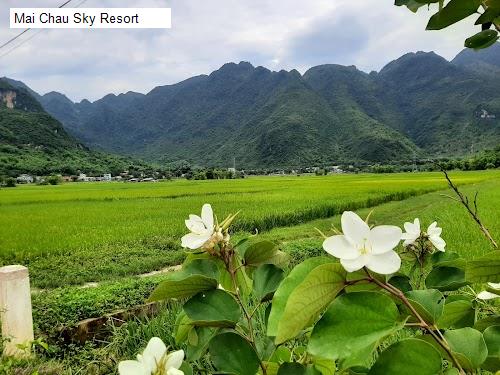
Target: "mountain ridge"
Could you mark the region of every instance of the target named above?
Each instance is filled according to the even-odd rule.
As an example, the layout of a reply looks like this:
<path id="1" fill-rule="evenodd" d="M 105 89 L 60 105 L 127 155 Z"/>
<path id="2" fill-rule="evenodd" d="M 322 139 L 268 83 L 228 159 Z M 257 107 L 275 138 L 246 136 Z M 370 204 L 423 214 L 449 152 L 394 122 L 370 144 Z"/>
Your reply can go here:
<path id="1" fill-rule="evenodd" d="M 453 63 L 432 52 L 408 53 L 388 64 L 378 72 L 365 73 L 352 66 L 329 64 L 312 67 L 302 74 L 295 70 L 277 72 L 245 62 L 224 64 L 221 68 L 207 75 L 199 75 L 172 85 L 157 86 L 146 94 L 130 92 L 117 95 L 109 94 L 93 102 L 84 100 L 76 104 L 61 94 L 50 93 L 37 97 L 45 109 L 63 123 L 68 132 L 90 147 L 164 163 L 183 160 L 203 166 L 227 166 L 234 157 L 242 167 L 267 167 L 342 162 L 385 162 L 410 159 L 416 156 L 458 156 L 466 154 L 471 147 L 488 148 L 500 143 L 500 96 L 497 89 L 500 78 L 490 71 L 477 71 L 477 65 L 461 63 L 462 57 Z M 485 110 L 490 116 L 486 122 L 480 115 Z"/>

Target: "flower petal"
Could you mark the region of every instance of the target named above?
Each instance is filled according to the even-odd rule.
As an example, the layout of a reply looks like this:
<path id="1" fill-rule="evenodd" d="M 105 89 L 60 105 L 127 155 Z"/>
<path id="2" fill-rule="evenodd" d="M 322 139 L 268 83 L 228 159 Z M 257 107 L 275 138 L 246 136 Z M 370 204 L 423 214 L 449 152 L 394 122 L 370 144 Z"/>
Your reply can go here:
<path id="1" fill-rule="evenodd" d="M 500 297 L 499 295 L 486 291 L 481 291 L 477 296 L 477 298 L 484 300 L 486 300 L 498 298 Z"/>
<path id="2" fill-rule="evenodd" d="M 168 368 L 166 375 L 184 375 L 184 372 L 180 370 L 174 368 L 170 368 L 169 370 Z"/>
<path id="3" fill-rule="evenodd" d="M 214 227 L 214 217 L 212 208 L 210 204 L 204 204 L 202 208 L 201 217 L 206 228 L 207 229 L 213 229 Z"/>
<path id="4" fill-rule="evenodd" d="M 118 371 L 120 375 L 150 375 L 151 373 L 150 371 L 143 366 L 143 364 L 137 361 L 130 360 L 126 360 L 119 363 L 118 367 Z"/>
<path id="5" fill-rule="evenodd" d="M 415 218 L 414 222 L 413 223 L 407 222 L 404 223 L 404 228 L 406 231 L 407 232 L 412 234 L 413 235 L 417 234 L 417 238 L 420 234 L 420 222 L 418 218 Z"/>
<path id="6" fill-rule="evenodd" d="M 429 237 L 429 239 L 436 248 L 437 249 L 440 251 L 444 252 L 445 250 L 446 243 L 441 237 L 432 235 L 432 236 Z"/>
<path id="7" fill-rule="evenodd" d="M 402 230 L 396 226 L 382 225 L 373 228 L 370 232 L 370 243 L 372 247 L 372 254 L 382 254 L 392 250 L 398 245 L 401 239 L 402 235 Z"/>
<path id="8" fill-rule="evenodd" d="M 330 254 L 338 258 L 345 259 L 356 259 L 360 255 L 358 250 L 349 242 L 347 240 L 344 235 L 336 235 L 326 239 L 323 243 L 323 249 Z"/>
<path id="9" fill-rule="evenodd" d="M 495 283 L 489 282 L 487 283 L 491 288 L 496 289 L 500 289 L 500 283 Z"/>
<path id="10" fill-rule="evenodd" d="M 165 365 L 167 370 L 173 368 L 173 369 L 177 369 L 181 366 L 184 359 L 184 352 L 183 350 L 180 350 L 169 353 L 166 359 L 166 365 Z"/>
<path id="11" fill-rule="evenodd" d="M 344 268 L 347 272 L 354 272 L 364 267 L 365 266 L 368 259 L 368 256 L 364 255 L 362 255 L 355 259 L 341 259 L 340 262 Z"/>
<path id="12" fill-rule="evenodd" d="M 193 233 L 189 233 L 182 237 L 181 242 L 181 246 L 193 250 L 197 249 L 201 247 L 210 239 L 211 235 L 209 234 L 204 235 L 200 235 Z"/>
<path id="13" fill-rule="evenodd" d="M 427 234 L 430 236 L 440 236 L 442 232 L 442 228 L 438 227 L 437 226 L 437 222 L 433 222 L 428 228 L 427 230 Z"/>
<path id="14" fill-rule="evenodd" d="M 152 370 L 156 369 L 157 365 L 162 359 L 165 354 L 166 354 L 167 350 L 166 346 L 161 339 L 157 337 L 152 337 L 143 353 L 143 360 Z"/>
<path id="15" fill-rule="evenodd" d="M 396 272 L 400 269 L 401 265 L 401 260 L 398 254 L 394 251 L 390 251 L 385 253 L 377 255 L 372 255 L 370 256 L 366 265 L 369 269 L 377 273 L 382 274 L 391 274 Z"/>
<path id="16" fill-rule="evenodd" d="M 345 211 L 342 215 L 341 220 L 342 230 L 347 239 L 352 245 L 357 246 L 364 246 L 365 241 L 369 238 L 370 229 L 367 223 L 364 222 L 358 215 L 353 212 L 349 211 Z"/>
<path id="17" fill-rule="evenodd" d="M 201 234 L 206 231 L 206 229 L 204 223 L 201 221 L 197 221 L 189 219 L 190 220 L 185 220 L 185 224 L 188 229 L 192 232 L 196 234 Z"/>

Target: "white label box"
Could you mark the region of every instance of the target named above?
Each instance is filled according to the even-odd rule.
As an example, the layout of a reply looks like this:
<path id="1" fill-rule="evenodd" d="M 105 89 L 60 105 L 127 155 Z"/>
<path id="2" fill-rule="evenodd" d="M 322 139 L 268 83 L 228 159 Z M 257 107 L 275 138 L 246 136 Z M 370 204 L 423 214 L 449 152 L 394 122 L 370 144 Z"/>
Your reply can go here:
<path id="1" fill-rule="evenodd" d="M 10 28 L 54 29 L 58 28 L 65 29 L 87 29 L 96 28 L 123 29 L 128 28 L 147 29 L 151 28 L 156 29 L 166 29 L 171 28 L 171 8 L 10 8 Z"/>

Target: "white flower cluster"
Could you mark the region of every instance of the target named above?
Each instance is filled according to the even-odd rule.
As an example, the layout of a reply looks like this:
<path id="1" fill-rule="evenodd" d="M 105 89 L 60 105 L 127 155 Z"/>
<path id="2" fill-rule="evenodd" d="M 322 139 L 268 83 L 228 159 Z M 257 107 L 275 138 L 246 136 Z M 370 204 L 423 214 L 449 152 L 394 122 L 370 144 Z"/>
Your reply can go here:
<path id="1" fill-rule="evenodd" d="M 343 234 L 332 236 L 324 240 L 323 247 L 326 252 L 340 259 L 342 266 L 349 272 L 357 271 L 365 267 L 378 274 L 391 274 L 397 272 L 401 266 L 401 258 L 394 250 L 403 239 L 405 246 L 413 244 L 423 235 L 430 240 L 437 250 L 444 251 L 446 243 L 440 236 L 442 231 L 435 222 L 430 225 L 426 233 L 421 233 L 419 219 L 415 219 L 414 223 L 404 223 L 406 234 L 398 226 L 380 225 L 372 228 L 356 214 L 350 211 L 342 213 L 341 222 Z"/>

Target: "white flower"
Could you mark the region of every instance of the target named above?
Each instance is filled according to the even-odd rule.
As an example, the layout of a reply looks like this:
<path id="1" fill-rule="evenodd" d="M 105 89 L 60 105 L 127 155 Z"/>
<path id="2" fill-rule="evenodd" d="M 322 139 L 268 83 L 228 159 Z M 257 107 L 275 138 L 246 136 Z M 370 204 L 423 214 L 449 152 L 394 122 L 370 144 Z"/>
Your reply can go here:
<path id="1" fill-rule="evenodd" d="M 167 349 L 162 340 L 157 337 L 152 337 L 142 355 L 138 355 L 136 360 L 127 360 L 119 363 L 118 370 L 120 375 L 154 375 L 158 373 L 169 375 L 184 375 L 183 371 L 177 369 L 183 364 L 184 354 L 183 350 L 173 352 L 167 355 Z"/>
<path id="2" fill-rule="evenodd" d="M 427 232 L 427 234 L 429 238 L 429 239 L 437 250 L 444 252 L 445 250 L 446 243 L 440 236 L 442 232 L 442 228 L 438 227 L 436 222 L 434 222 L 428 227 Z"/>
<path id="3" fill-rule="evenodd" d="M 404 227 L 406 231 L 407 232 L 403 233 L 401 239 L 404 240 L 404 246 L 407 246 L 413 244 L 419 238 L 421 234 L 420 227 L 420 222 L 418 218 L 416 218 L 413 223 L 407 222 L 404 223 Z"/>
<path id="4" fill-rule="evenodd" d="M 186 247 L 193 250 L 203 247 L 212 237 L 215 232 L 214 217 L 211 205 L 209 204 L 204 204 L 202 208 L 201 217 L 196 215 L 189 215 L 189 219 L 185 221 L 186 227 L 192 232 L 182 237 L 181 242 L 182 247 Z"/>
<path id="5" fill-rule="evenodd" d="M 414 244 L 421 235 L 420 222 L 418 218 L 416 218 L 413 223 L 407 222 L 404 223 L 405 233 L 403 233 L 401 239 L 404 240 L 404 246 Z M 442 232 L 442 228 L 438 227 L 436 222 L 434 222 L 428 227 L 426 235 L 435 248 L 440 251 L 444 252 L 445 250 L 446 243 L 440 236 Z"/>
<path id="6" fill-rule="evenodd" d="M 498 298 L 500 297 L 500 295 L 491 292 L 485 291 L 481 291 L 477 296 L 477 298 L 484 300 L 486 300 Z M 500 283 L 488 283 L 489 286 L 493 289 L 498 290 L 498 291 L 500 294 Z"/>
<path id="7" fill-rule="evenodd" d="M 401 260 L 397 253 L 392 250 L 400 243 L 402 232 L 400 228 L 395 226 L 377 226 L 370 230 L 369 226 L 359 216 L 352 212 L 347 211 L 342 214 L 341 221 L 343 235 L 337 235 L 327 238 L 323 244 L 323 248 L 330 254 L 340 259 L 342 266 L 349 272 L 353 272 L 365 267 L 379 274 L 389 274 L 397 272 L 401 265 Z"/>

